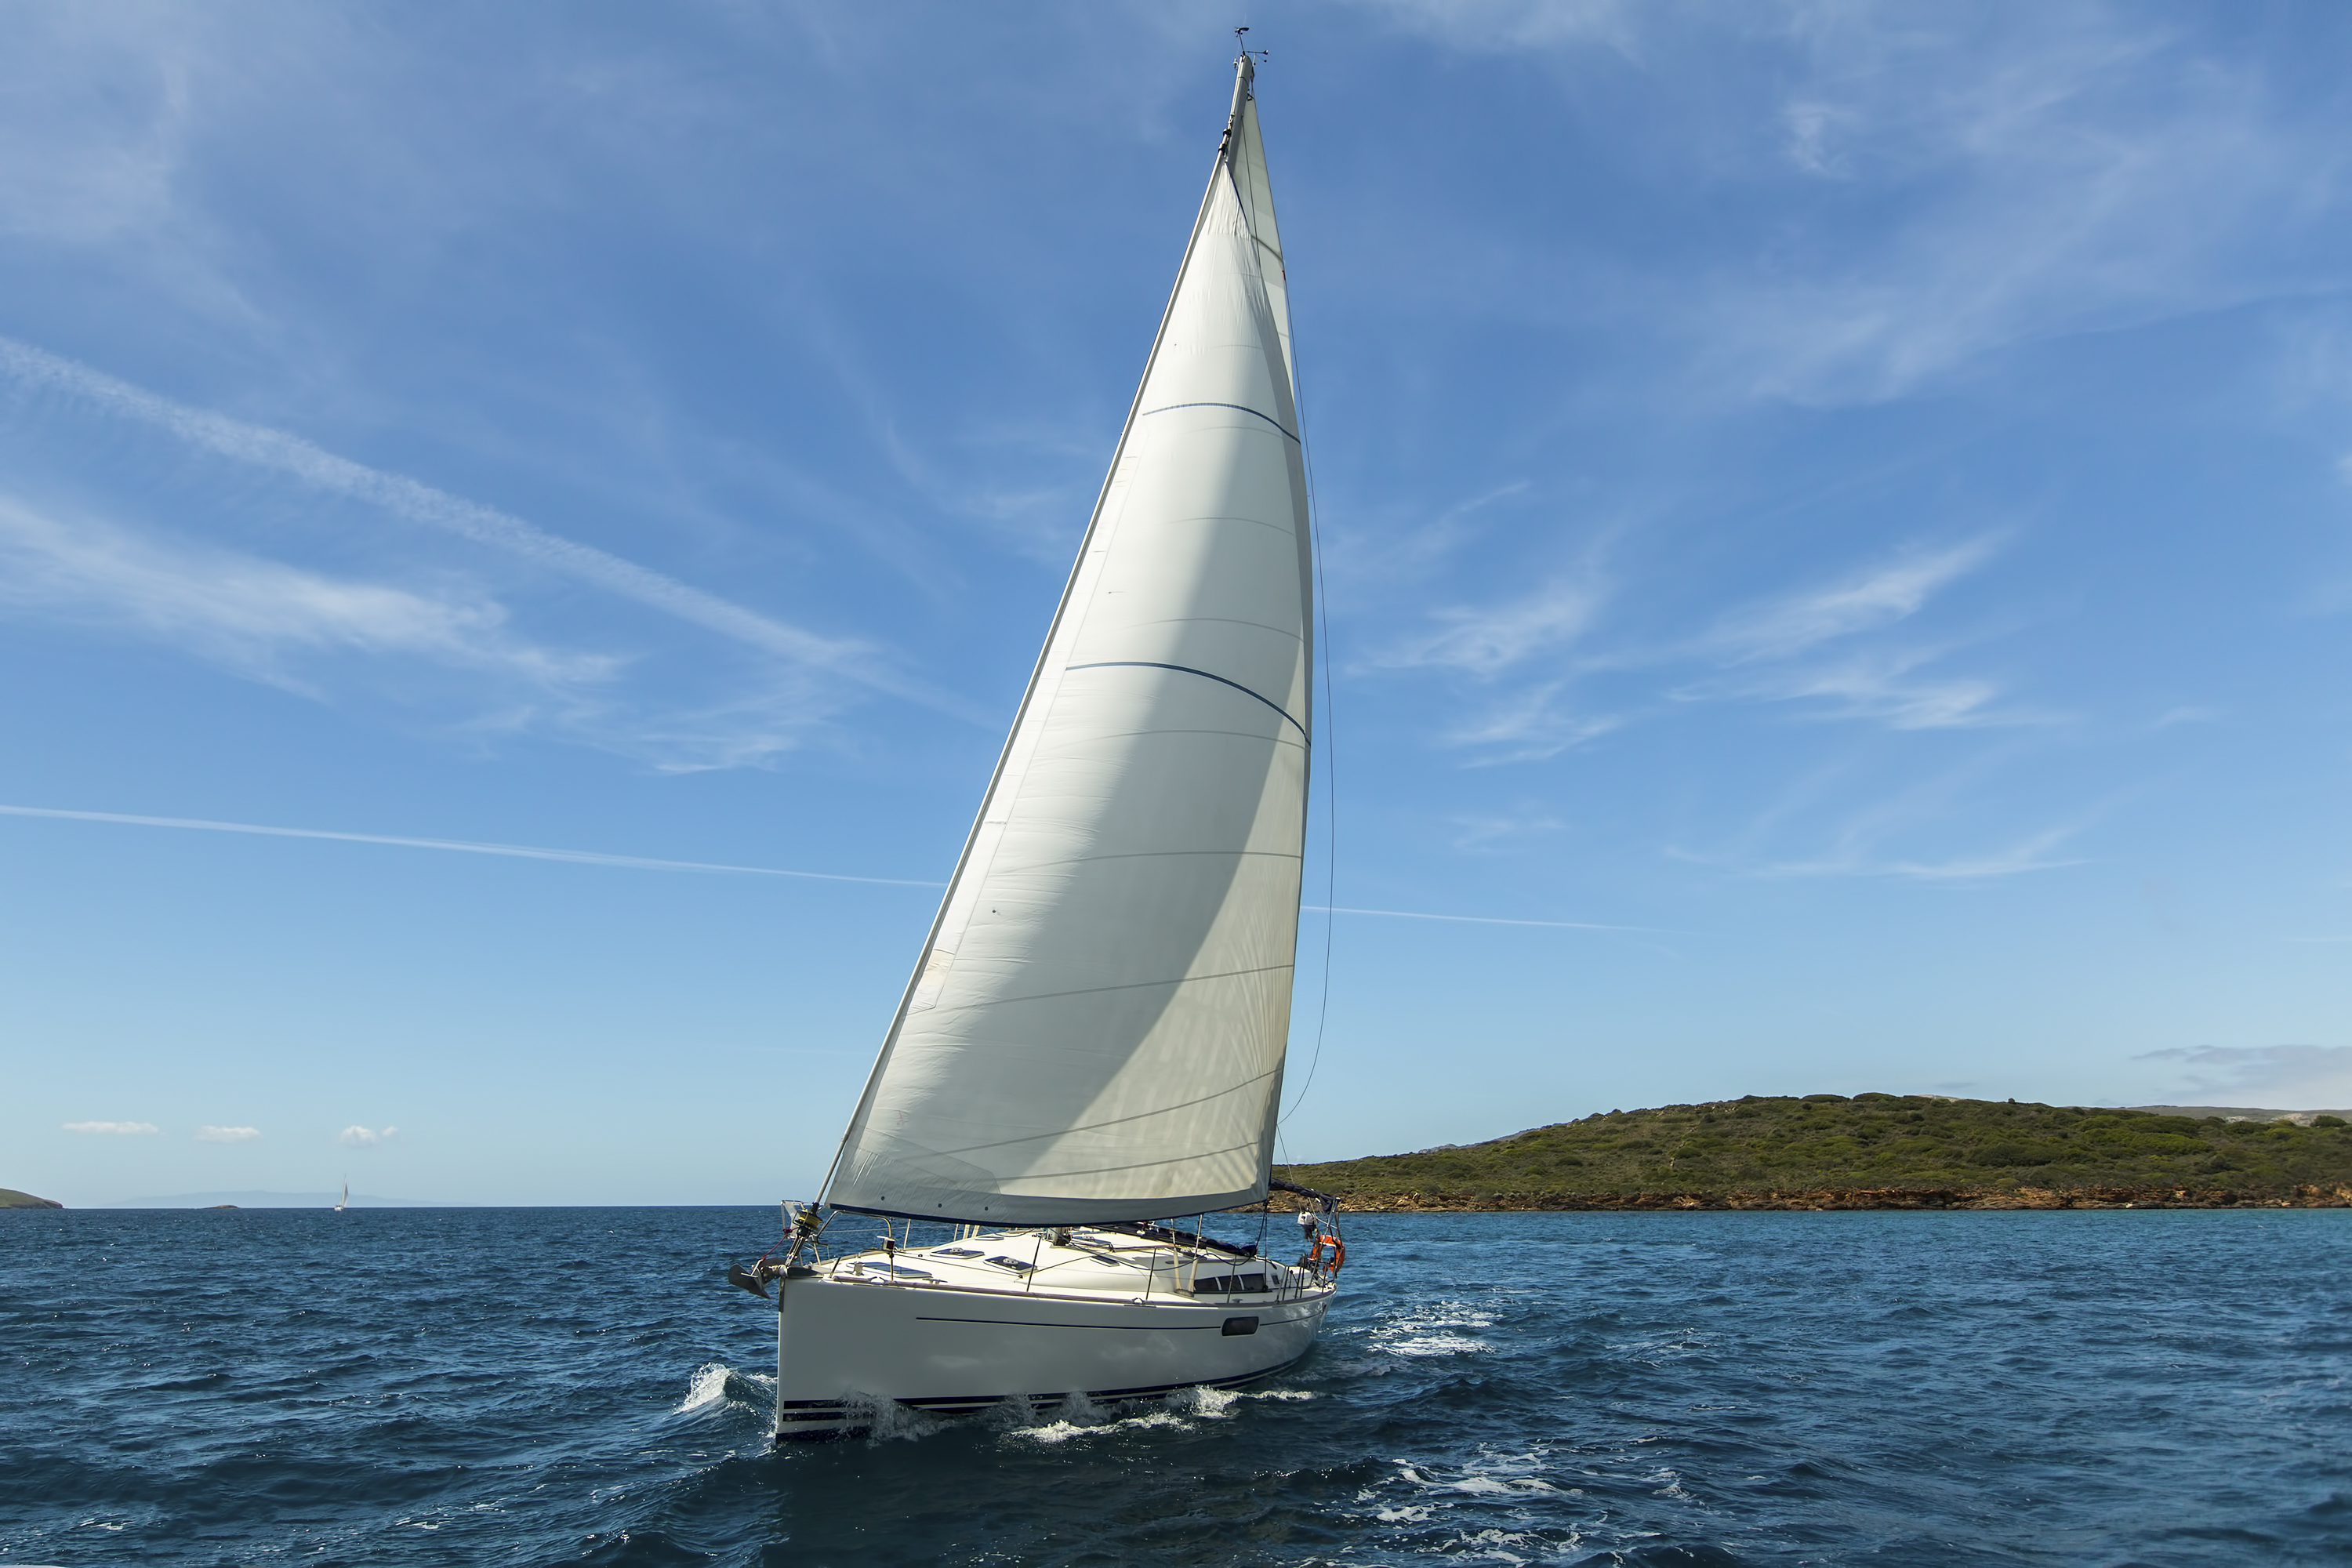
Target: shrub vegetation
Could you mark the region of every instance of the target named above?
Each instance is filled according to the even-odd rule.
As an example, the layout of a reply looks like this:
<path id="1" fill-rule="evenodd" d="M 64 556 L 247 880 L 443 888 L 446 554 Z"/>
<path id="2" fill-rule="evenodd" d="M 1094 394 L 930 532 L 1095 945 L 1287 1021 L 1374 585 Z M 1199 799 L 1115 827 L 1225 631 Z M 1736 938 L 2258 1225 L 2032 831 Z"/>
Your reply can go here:
<path id="1" fill-rule="evenodd" d="M 1868 1093 L 1853 1096 L 1760 1097 L 1598 1114 L 1472 1145 L 1286 1167 L 1280 1174 L 1349 1197 L 1412 1194 L 1633 1195 L 1801 1189 L 1969 1189 L 2026 1184 L 2038 1188 L 2226 1187 L 2252 1195 L 2352 1184 L 2352 1128 L 2332 1116 L 2311 1127 L 2024 1103 Z"/>

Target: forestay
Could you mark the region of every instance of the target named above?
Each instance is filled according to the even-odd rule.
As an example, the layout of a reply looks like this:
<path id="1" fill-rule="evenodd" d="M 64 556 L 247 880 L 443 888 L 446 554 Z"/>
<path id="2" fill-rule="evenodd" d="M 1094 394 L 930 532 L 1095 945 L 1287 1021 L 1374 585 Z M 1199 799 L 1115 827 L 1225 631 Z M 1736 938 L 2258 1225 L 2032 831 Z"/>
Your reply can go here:
<path id="1" fill-rule="evenodd" d="M 1265 1194 L 1291 997 L 1311 726 L 1311 555 L 1282 261 L 1245 57 L 1225 138 L 1159 335 L 1047 643 L 927 945 L 845 1140 L 826 1195 L 835 1205 L 900 1215 L 1009 1224 L 1163 1217 L 1254 1201 Z"/>

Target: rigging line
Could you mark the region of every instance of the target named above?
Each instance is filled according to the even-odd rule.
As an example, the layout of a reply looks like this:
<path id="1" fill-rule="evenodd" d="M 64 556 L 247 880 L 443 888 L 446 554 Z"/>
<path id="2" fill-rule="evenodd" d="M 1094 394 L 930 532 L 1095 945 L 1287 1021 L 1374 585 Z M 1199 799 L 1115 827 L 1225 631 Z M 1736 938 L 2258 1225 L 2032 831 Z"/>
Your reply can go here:
<path id="1" fill-rule="evenodd" d="M 1325 780 L 1327 843 L 1326 933 L 1316 1035 L 1307 1074 L 1288 1111 L 1278 1116 L 1276 1132 L 1303 1105 L 1317 1076 L 1328 1023 L 1336 910 L 1337 816 L 1335 745 L 1336 719 L 1327 582 L 1311 453 L 1300 440 L 1300 452 L 1308 491 L 1308 522 L 1313 586 L 1321 626 L 1315 645 L 1322 667 L 1324 691 L 1319 752 Z M 1290 347 L 1295 413 L 1302 433 L 1306 426 L 1303 386 L 1295 342 Z"/>
<path id="2" fill-rule="evenodd" d="M 1224 168 L 1225 153 L 1237 121 L 1241 93 L 1246 84 L 1237 74 L 1235 103 L 1221 140 L 1210 180 L 1187 239 L 1186 247 L 1108 468 L 1089 517 L 1075 562 L 982 803 L 920 952 L 927 955 L 937 945 L 973 846 L 986 821 L 1009 761 L 1013 742 L 1044 679 L 1048 660 L 1072 603 L 1129 447 L 1142 397 L 1147 392 L 1213 199 L 1215 180 Z M 921 977 L 924 963 L 919 961 L 908 982 L 852 1118 L 819 1189 L 817 1202 L 824 1204 L 853 1141 L 860 1135 Z"/>

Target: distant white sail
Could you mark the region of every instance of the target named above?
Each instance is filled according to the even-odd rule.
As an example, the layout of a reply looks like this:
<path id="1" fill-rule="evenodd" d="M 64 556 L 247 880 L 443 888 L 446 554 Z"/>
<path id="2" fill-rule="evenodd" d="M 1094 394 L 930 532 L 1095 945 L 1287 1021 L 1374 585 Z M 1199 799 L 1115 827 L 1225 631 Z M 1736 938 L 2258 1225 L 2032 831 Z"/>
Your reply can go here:
<path id="1" fill-rule="evenodd" d="M 1245 1203 L 1264 1196 L 1292 995 L 1311 720 L 1311 551 L 1281 253 L 1245 61 L 1229 127 L 1162 325 L 1051 634 L 931 934 L 845 1138 L 826 1197 L 836 1205 L 897 1214 L 1010 1224 L 1161 1217 Z"/>

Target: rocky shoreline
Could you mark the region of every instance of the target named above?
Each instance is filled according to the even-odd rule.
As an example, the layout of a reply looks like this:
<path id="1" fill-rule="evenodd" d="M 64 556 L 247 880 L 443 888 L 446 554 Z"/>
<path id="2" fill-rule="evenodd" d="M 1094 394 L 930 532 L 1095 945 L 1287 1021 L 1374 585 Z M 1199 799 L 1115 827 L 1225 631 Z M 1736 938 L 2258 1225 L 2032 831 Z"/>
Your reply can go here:
<path id="1" fill-rule="evenodd" d="M 2259 1190 L 2178 1185 L 2048 1187 L 2021 1184 L 1934 1188 L 1818 1188 L 1612 1194 L 1542 1192 L 1339 1193 L 1343 1211 L 1358 1213 L 1647 1211 L 2015 1210 L 2164 1208 L 2352 1208 L 2352 1185 L 2337 1184 Z M 1275 1206 L 1297 1206 L 1283 1194 Z"/>

